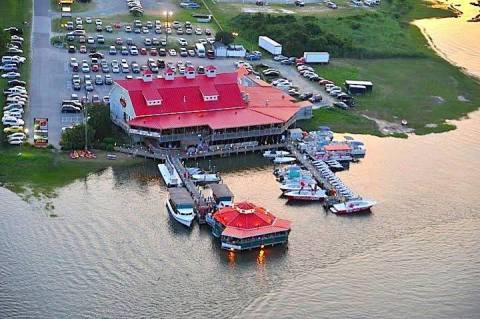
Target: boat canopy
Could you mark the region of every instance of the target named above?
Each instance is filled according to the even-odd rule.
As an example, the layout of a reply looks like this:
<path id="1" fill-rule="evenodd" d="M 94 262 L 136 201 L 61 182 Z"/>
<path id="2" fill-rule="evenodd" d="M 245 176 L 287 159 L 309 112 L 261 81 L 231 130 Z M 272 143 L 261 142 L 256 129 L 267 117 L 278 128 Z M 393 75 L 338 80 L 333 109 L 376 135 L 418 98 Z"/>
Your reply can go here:
<path id="1" fill-rule="evenodd" d="M 226 184 L 211 184 L 209 187 L 211 188 L 213 195 L 216 199 L 221 200 L 228 200 L 233 198 L 233 194 Z"/>
<path id="2" fill-rule="evenodd" d="M 324 150 L 327 151 L 350 151 L 351 149 L 349 145 L 345 144 L 331 144 L 324 146 Z"/>
<path id="3" fill-rule="evenodd" d="M 168 188 L 168 192 L 171 200 L 176 206 L 191 207 L 193 207 L 194 203 L 194 201 L 187 189 L 183 187 L 171 187 L 173 188 Z"/>

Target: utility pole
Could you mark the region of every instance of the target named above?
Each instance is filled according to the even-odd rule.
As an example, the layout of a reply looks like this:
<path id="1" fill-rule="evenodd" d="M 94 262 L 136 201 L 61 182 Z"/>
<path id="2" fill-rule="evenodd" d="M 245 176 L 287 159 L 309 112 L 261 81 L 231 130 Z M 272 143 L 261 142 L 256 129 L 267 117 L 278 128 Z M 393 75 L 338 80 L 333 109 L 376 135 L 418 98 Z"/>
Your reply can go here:
<path id="1" fill-rule="evenodd" d="M 86 91 L 85 96 L 85 103 L 83 108 L 84 114 L 84 120 L 85 138 L 85 151 L 89 150 L 88 149 L 88 139 L 87 141 L 88 135 L 88 130 L 87 126 L 88 118 L 88 109 L 87 111 L 88 105 L 88 91 Z"/>
<path id="2" fill-rule="evenodd" d="M 166 39 L 166 44 L 168 47 L 168 33 L 167 29 L 169 28 L 169 15 L 170 17 L 174 14 L 173 13 L 172 11 L 164 11 L 163 13 L 165 17 L 166 15 L 166 25 L 165 29 Z"/>

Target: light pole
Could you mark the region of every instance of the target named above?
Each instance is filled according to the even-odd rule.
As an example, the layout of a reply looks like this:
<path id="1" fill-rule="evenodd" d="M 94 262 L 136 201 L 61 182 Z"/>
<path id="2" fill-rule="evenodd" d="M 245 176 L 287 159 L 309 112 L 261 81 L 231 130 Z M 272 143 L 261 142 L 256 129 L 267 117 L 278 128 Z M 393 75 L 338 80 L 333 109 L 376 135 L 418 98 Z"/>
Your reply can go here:
<path id="1" fill-rule="evenodd" d="M 172 17 L 173 13 L 172 11 L 164 11 L 163 13 L 166 18 L 165 35 L 166 33 L 166 44 L 168 47 L 168 33 L 167 29 L 169 28 L 169 17 Z"/>
<path id="2" fill-rule="evenodd" d="M 88 91 L 86 91 L 85 96 L 85 101 L 83 109 L 84 116 L 84 120 L 85 138 L 85 151 L 89 150 L 88 149 L 87 142 L 88 144 L 87 136 L 88 138 L 88 131 L 87 127 L 88 117 L 88 109 L 87 111 L 88 105 Z"/>

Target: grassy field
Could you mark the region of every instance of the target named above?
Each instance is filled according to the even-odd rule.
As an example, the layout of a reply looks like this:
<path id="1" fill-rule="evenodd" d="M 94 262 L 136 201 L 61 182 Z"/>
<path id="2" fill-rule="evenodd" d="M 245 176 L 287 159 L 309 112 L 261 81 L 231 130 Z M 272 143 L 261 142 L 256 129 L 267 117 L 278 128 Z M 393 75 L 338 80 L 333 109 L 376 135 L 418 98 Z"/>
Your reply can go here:
<path id="1" fill-rule="evenodd" d="M 341 84 L 347 79 L 358 80 L 371 80 L 374 84 L 374 89 L 372 93 L 358 98 L 356 111 L 377 118 L 393 122 L 398 122 L 402 119 L 406 119 L 417 134 L 423 134 L 453 129 L 452 125 L 444 125 L 446 119 L 457 119 L 478 108 L 480 104 L 480 85 L 461 72 L 455 67 L 436 57 L 430 58 L 410 58 L 354 60 L 337 59 L 333 61 L 330 65 L 317 67 L 318 74 Z"/>
<path id="2" fill-rule="evenodd" d="M 27 146 L 21 147 L 7 148 L 0 151 L 0 184 L 13 191 L 18 192 L 22 192 L 26 189 L 30 189 L 36 194 L 49 195 L 58 187 L 64 186 L 76 179 L 84 177 L 93 172 L 100 171 L 110 166 L 124 166 L 131 165 L 138 163 L 139 159 L 133 159 L 121 153 L 116 161 L 110 161 L 106 159 L 106 152 L 97 152 L 97 159 L 85 159 L 71 160 L 66 153 L 58 153 L 48 149 L 38 149 Z"/>
<path id="3" fill-rule="evenodd" d="M 314 130 L 323 125 L 329 126 L 334 132 L 341 133 L 367 134 L 379 136 L 381 135 L 374 121 L 370 120 L 355 112 L 342 110 L 333 107 L 332 107 L 318 109 L 313 111 L 314 115 L 312 119 L 298 122 L 299 126 L 306 130 Z"/>

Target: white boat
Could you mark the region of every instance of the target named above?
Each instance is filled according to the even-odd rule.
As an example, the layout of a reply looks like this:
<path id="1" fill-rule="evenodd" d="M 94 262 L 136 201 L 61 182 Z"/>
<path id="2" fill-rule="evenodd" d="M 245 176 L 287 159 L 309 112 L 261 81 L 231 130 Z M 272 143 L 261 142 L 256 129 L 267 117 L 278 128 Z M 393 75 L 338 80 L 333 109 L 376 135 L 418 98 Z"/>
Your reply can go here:
<path id="1" fill-rule="evenodd" d="M 290 163 L 296 161 L 296 158 L 292 157 L 278 157 L 274 158 L 273 162 L 276 164 Z"/>
<path id="2" fill-rule="evenodd" d="M 316 182 L 314 181 L 310 181 L 310 183 L 304 182 L 303 184 L 300 182 L 294 182 L 283 184 L 280 187 L 280 188 L 283 192 L 298 191 L 302 189 L 310 189 L 310 188 L 315 186 L 316 184 Z"/>
<path id="3" fill-rule="evenodd" d="M 197 167 L 186 167 L 187 172 L 191 175 L 195 174 L 199 174 L 203 173 L 202 169 L 201 169 Z"/>
<path id="4" fill-rule="evenodd" d="M 283 157 L 291 154 L 287 151 L 269 150 L 267 152 L 266 150 L 263 154 L 264 157 L 269 158 Z"/>
<path id="5" fill-rule="evenodd" d="M 337 214 L 350 214 L 364 212 L 370 210 L 370 208 L 376 204 L 376 202 L 369 200 L 358 199 L 356 200 L 351 200 L 346 202 L 333 205 L 330 209 L 331 212 Z"/>
<path id="6" fill-rule="evenodd" d="M 216 174 L 192 174 L 191 177 L 195 183 L 201 183 L 205 184 L 212 183 L 216 183 L 220 182 L 221 178 Z"/>
<path id="7" fill-rule="evenodd" d="M 172 217 L 177 221 L 182 224 L 190 228 L 195 217 L 194 210 L 194 202 L 191 196 L 185 188 L 181 187 L 168 188 L 169 198 L 166 203 L 167 208 Z"/>
<path id="8" fill-rule="evenodd" d="M 290 200 L 312 201 L 319 201 L 325 199 L 327 196 L 325 190 L 319 188 L 316 190 L 308 188 L 304 188 L 303 190 L 286 192 L 284 195 L 286 197 Z"/>
<path id="9" fill-rule="evenodd" d="M 173 186 L 181 186 L 184 184 L 183 183 L 179 175 L 179 174 L 173 166 L 173 165 L 167 161 L 163 164 L 158 164 L 158 168 L 163 179 L 165 183 L 168 187 Z"/>

